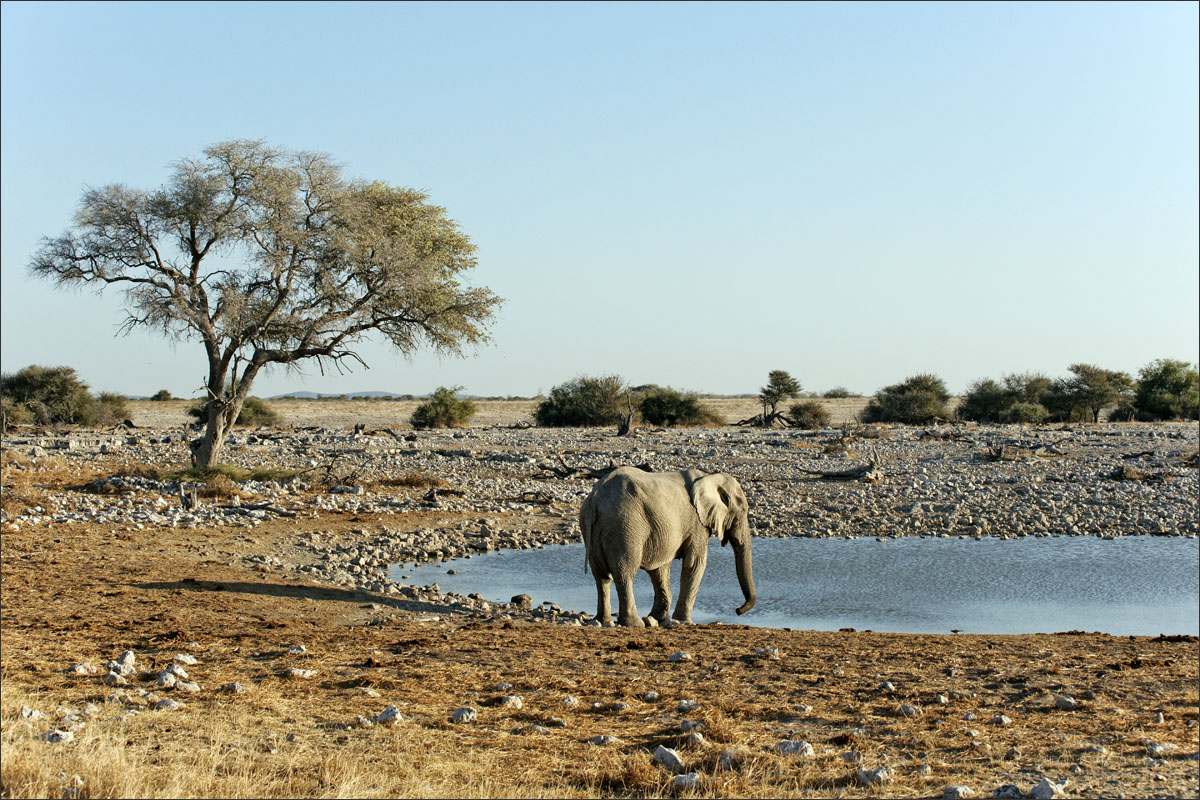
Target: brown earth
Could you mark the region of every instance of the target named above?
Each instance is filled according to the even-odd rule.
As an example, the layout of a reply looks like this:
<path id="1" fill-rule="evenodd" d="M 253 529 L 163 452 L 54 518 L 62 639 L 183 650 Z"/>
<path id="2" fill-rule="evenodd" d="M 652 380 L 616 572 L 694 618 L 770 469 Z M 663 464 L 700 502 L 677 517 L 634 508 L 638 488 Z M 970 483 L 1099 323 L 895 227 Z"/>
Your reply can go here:
<path id="1" fill-rule="evenodd" d="M 297 537 L 316 528 L 350 538 L 375 519 L 327 513 L 318 519 L 278 520 L 253 529 L 119 530 L 78 525 L 4 533 L 1 563 L 2 796 L 662 796 L 941 797 L 946 785 L 961 784 L 988 798 L 1000 785 L 1015 784 L 1026 792 L 1043 778 L 1067 783 L 1066 796 L 1196 797 L 1197 793 L 1197 641 L 1078 633 L 1022 636 L 930 635 L 795 631 L 717 625 L 641 630 L 583 628 L 501 619 L 478 621 L 446 614 L 446 608 L 316 585 L 292 573 L 261 571 L 242 557 L 270 552 L 295 561 Z M 184 702 L 180 711 L 143 710 L 144 697 L 105 703 L 114 692 L 96 676 L 69 675 L 63 669 L 81 660 L 99 667 L 129 648 L 143 673 L 132 684 Z M 156 690 L 154 679 L 176 653 L 191 653 L 200 662 L 187 670 L 203 689 L 193 696 Z M 70 743 L 52 744 L 35 738 L 53 728 L 58 706 L 82 709 L 88 701 L 101 706 Z M 678 749 L 688 769 L 700 774 L 700 789 L 677 790 L 651 754 L 659 744 Z M 6 492 L 25 480 L 47 491 L 83 483 L 80 474 L 5 470 Z M 398 727 L 346 727 L 358 715 L 373 717 L 391 703 L 408 719 Z M 812 757 L 782 757 L 773 748 L 785 739 L 806 740 L 816 749 Z M 892 767 L 892 781 L 867 787 L 856 779 L 856 768 Z M 707 744 L 686 746 L 683 720 L 701 720 Z M 736 771 L 717 770 L 718 755 L 728 747 L 742 754 Z M 479 721 L 465 726 L 448 722 L 459 706 L 476 707 Z M 399 523 L 414 530 L 435 521 L 412 513 Z M 316 670 L 312 679 L 286 678 L 290 667 Z M 22 705 L 45 712 L 43 721 L 22 720 Z M 1152 757 L 1146 742 L 1175 745 L 1173 751 Z M 508 694 L 523 696 L 522 709 L 497 705 Z M 587 741 L 603 733 L 623 741 L 603 747 Z M 1055 707 L 1061 695 L 1080 701 L 1073 711 Z M 231 681 L 251 688 L 245 695 L 221 691 Z M 901 703 L 921 708 L 920 717 L 899 716 Z M 680 700 L 696 700 L 696 711 L 679 712 Z M 562 705 L 568 693 L 582 701 L 577 709 Z M 841 757 L 850 750 L 862 754 L 860 765 Z M 779 660 L 755 654 L 778 647 Z M 679 650 L 692 660 L 668 661 Z"/>

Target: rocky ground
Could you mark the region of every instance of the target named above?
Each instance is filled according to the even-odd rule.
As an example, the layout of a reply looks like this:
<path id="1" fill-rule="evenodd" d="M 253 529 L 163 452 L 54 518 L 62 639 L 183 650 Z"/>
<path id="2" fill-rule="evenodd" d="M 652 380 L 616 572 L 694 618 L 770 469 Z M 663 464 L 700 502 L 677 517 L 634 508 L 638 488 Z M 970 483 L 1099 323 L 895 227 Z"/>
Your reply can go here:
<path id="1" fill-rule="evenodd" d="M 727 471 L 746 487 L 757 536 L 898 536 L 1197 535 L 1196 424 L 1015 427 L 838 427 L 812 432 L 715 428 L 614 437 L 610 431 L 512 429 L 511 405 L 493 413 L 494 423 L 460 431 L 413 432 L 400 421 L 353 414 L 361 429 L 292 419 L 293 428 L 238 432 L 224 459 L 244 467 L 289 467 L 296 477 L 213 487 L 179 485 L 147 469 L 183 462 L 187 436 L 178 425 L 117 431 L 23 432 L 3 440 L 3 795 L 518 795 L 935 796 L 960 785 L 979 795 L 1196 796 L 1196 640 L 1070 636 L 934 636 L 776 631 L 723 625 L 640 631 L 594 629 L 584 612 L 486 602 L 387 580 L 386 565 L 578 539 L 575 514 L 592 481 L 587 472 L 620 463 Z M 453 722 L 456 710 L 470 707 L 474 721 Z M 392 770 L 353 768 L 383 758 Z M 867 480 L 831 480 L 860 468 Z"/>

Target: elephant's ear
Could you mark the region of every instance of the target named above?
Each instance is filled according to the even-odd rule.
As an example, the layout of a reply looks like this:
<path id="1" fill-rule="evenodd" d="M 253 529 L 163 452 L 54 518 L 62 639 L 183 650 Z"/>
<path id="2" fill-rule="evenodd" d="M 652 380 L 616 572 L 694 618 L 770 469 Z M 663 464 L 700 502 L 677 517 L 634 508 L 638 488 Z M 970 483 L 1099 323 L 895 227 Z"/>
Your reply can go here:
<path id="1" fill-rule="evenodd" d="M 706 476 L 692 484 L 691 499 L 700 519 L 709 532 L 717 535 L 723 545 L 725 540 L 725 523 L 730 512 L 728 495 L 723 485 L 723 476 L 715 474 Z"/>

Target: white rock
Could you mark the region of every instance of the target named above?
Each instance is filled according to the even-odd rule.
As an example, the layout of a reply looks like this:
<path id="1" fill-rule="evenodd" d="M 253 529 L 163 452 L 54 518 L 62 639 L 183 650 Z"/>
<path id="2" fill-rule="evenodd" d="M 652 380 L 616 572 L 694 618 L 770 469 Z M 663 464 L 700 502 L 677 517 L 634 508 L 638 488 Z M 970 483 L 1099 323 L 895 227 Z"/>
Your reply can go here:
<path id="1" fill-rule="evenodd" d="M 182 708 L 182 704 L 173 698 L 165 698 L 158 701 L 155 705 L 156 708 L 160 710 L 177 710 Z"/>
<path id="2" fill-rule="evenodd" d="M 663 766 L 670 771 L 676 774 L 683 773 L 685 768 L 684 764 L 680 756 L 675 750 L 659 745 L 654 752 L 653 757 L 655 762 Z"/>
<path id="3" fill-rule="evenodd" d="M 539 724 L 527 724 L 510 731 L 514 735 L 549 734 L 552 732 L 546 727 Z"/>
<path id="4" fill-rule="evenodd" d="M 681 732 L 685 733 L 703 728 L 706 724 L 701 720 L 684 719 L 680 723 L 680 728 Z"/>
<path id="5" fill-rule="evenodd" d="M 178 680 L 175 685 L 175 690 L 187 693 L 197 693 L 201 690 L 201 686 L 195 682 Z"/>
<path id="6" fill-rule="evenodd" d="M 317 672 L 316 670 L 297 668 L 288 668 L 285 672 L 286 677 L 294 679 L 308 679 L 316 676 Z"/>
<path id="7" fill-rule="evenodd" d="M 975 792 L 970 787 L 963 785 L 948 785 L 944 788 L 943 795 L 944 800 L 964 800 L 975 796 Z"/>
<path id="8" fill-rule="evenodd" d="M 250 692 L 250 687 L 237 682 L 233 682 L 223 686 L 222 690 L 227 693 L 236 694 L 242 694 Z"/>
<path id="9" fill-rule="evenodd" d="M 878 685 L 877 689 L 882 692 L 891 693 L 895 691 L 895 686 L 889 681 L 883 681 Z"/>
<path id="10" fill-rule="evenodd" d="M 997 714 L 992 717 L 991 723 L 1001 726 L 1008 726 L 1014 721 L 1005 714 Z"/>
<path id="11" fill-rule="evenodd" d="M 848 750 L 850 751 L 845 751 L 839 754 L 839 759 L 848 763 L 860 763 L 863 759 L 862 753 L 856 750 Z"/>
<path id="12" fill-rule="evenodd" d="M 393 726 L 397 725 L 405 721 L 405 719 L 396 705 L 389 705 L 379 714 L 372 721 L 379 724 Z"/>
<path id="13" fill-rule="evenodd" d="M 307 649 L 305 645 L 301 644 L 289 647 L 286 652 L 292 655 L 300 655 L 306 653 Z"/>
<path id="14" fill-rule="evenodd" d="M 730 771 L 738 769 L 745 758 L 745 753 L 741 751 L 733 749 L 724 749 L 720 755 L 717 762 L 717 769 L 721 770 Z"/>
<path id="15" fill-rule="evenodd" d="M 451 716 L 451 722 L 457 724 L 464 724 L 476 722 L 478 718 L 478 713 L 474 708 L 468 707 L 460 707 L 453 712 Z"/>
<path id="16" fill-rule="evenodd" d="M 519 710 L 523 708 L 523 700 L 522 696 L 508 695 L 501 698 L 498 706 Z"/>
<path id="17" fill-rule="evenodd" d="M 771 647 L 769 648 L 756 649 L 755 656 L 759 658 L 763 658 L 769 660 L 775 660 L 777 661 L 781 659 L 781 651 L 776 647 Z"/>
<path id="18" fill-rule="evenodd" d="M 625 743 L 620 738 L 606 734 L 602 734 L 588 740 L 590 744 L 603 746 L 604 745 L 619 745 Z"/>
<path id="19" fill-rule="evenodd" d="M 919 707 L 909 704 L 902 704 L 897 710 L 898 716 L 909 718 L 916 718 L 922 716 L 924 712 Z"/>
<path id="20" fill-rule="evenodd" d="M 562 705 L 569 708 L 578 708 L 582 703 L 575 697 L 571 695 L 567 695 L 561 702 Z"/>
<path id="21" fill-rule="evenodd" d="M 70 666 L 67 670 L 68 673 L 82 675 L 93 675 L 98 674 L 99 670 L 87 662 L 79 662 Z"/>
<path id="22" fill-rule="evenodd" d="M 802 741 L 785 740 L 778 742 L 775 746 L 775 751 L 781 755 L 799 757 L 812 757 L 816 752 L 810 743 Z"/>
<path id="23" fill-rule="evenodd" d="M 1070 780 L 1065 779 L 1060 782 L 1052 782 L 1047 778 L 1043 777 L 1042 781 L 1036 785 L 1029 791 L 1028 796 L 1034 800 L 1052 800 L 1062 795 Z"/>
<path id="24" fill-rule="evenodd" d="M 689 653 L 682 651 L 678 651 L 671 654 L 668 660 L 671 662 L 678 662 L 691 661 L 692 657 Z"/>
<path id="25" fill-rule="evenodd" d="M 677 790 L 684 790 L 689 789 L 698 790 L 702 788 L 702 781 L 698 773 L 688 773 L 686 774 L 678 775 L 672 780 L 673 787 Z"/>
<path id="26" fill-rule="evenodd" d="M 872 785 L 890 782 L 894 779 L 894 772 L 891 767 L 885 765 L 873 770 L 869 770 L 860 767 L 856 772 L 856 776 L 861 783 L 865 785 Z"/>
<path id="27" fill-rule="evenodd" d="M 689 712 L 698 708 L 700 704 L 696 701 L 691 699 L 684 699 L 679 701 L 677 708 L 678 712 Z"/>
<path id="28" fill-rule="evenodd" d="M 20 710 L 20 718 L 26 720 L 33 721 L 42 720 L 45 716 L 40 710 L 34 709 L 23 705 Z"/>
<path id="29" fill-rule="evenodd" d="M 110 671 L 102 679 L 104 684 L 110 686 L 125 686 L 129 684 L 128 679 L 114 671 Z"/>
<path id="30" fill-rule="evenodd" d="M 1145 745 L 1147 752 L 1154 757 L 1161 757 L 1170 753 L 1178 749 L 1178 746 L 1172 743 L 1156 743 L 1150 740 L 1146 740 Z"/>
<path id="31" fill-rule="evenodd" d="M 1055 704 L 1058 709 L 1065 710 L 1072 710 L 1080 707 L 1081 704 L 1072 697 L 1068 696 L 1058 696 L 1055 700 Z"/>
<path id="32" fill-rule="evenodd" d="M 73 741 L 75 735 L 73 731 L 68 730 L 55 729 L 47 733 L 41 735 L 37 738 L 52 743 L 68 743 Z"/>
<path id="33" fill-rule="evenodd" d="M 660 696 L 659 692 L 655 690 L 651 690 L 646 692 L 642 699 L 646 702 L 654 702 L 658 700 Z"/>
<path id="34" fill-rule="evenodd" d="M 173 672 L 163 671 L 159 676 L 155 684 L 163 688 L 171 688 L 175 686 L 178 680 Z"/>
<path id="35" fill-rule="evenodd" d="M 685 745 L 692 748 L 702 748 L 707 746 L 707 741 L 701 732 L 697 730 L 692 730 L 688 735 L 685 742 Z"/>
<path id="36" fill-rule="evenodd" d="M 173 659 L 175 663 L 187 666 L 191 666 L 198 663 L 198 659 L 190 654 L 176 654 Z"/>

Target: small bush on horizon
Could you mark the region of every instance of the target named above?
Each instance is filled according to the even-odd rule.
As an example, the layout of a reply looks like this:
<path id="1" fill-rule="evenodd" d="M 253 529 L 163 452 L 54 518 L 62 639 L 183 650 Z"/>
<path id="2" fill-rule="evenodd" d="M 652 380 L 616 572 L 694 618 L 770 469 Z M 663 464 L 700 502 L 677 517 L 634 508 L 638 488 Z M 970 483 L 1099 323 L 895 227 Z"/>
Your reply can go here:
<path id="1" fill-rule="evenodd" d="M 161 389 L 149 398 L 150 400 L 158 402 L 173 400 L 173 397 L 167 389 Z"/>
<path id="2" fill-rule="evenodd" d="M 1190 365 L 1185 361 L 1162 358 L 1154 360 L 1141 368 L 1133 402 L 1139 419 L 1149 420 L 1200 419 L 1200 373 L 1196 365 Z"/>
<path id="3" fill-rule="evenodd" d="M 828 426 L 831 418 L 830 413 L 820 401 L 811 399 L 799 403 L 793 404 L 789 411 L 789 415 L 796 427 L 806 430 L 813 430 Z"/>
<path id="4" fill-rule="evenodd" d="M 950 397 L 943 381 L 932 373 L 921 373 L 908 378 L 900 384 L 888 386 L 878 391 L 860 414 L 864 423 L 879 422 L 896 422 L 915 425 L 926 424 L 938 418 L 946 418 L 947 412 L 946 407 Z"/>
<path id="5" fill-rule="evenodd" d="M 451 428 L 466 427 L 476 412 L 476 404 L 469 399 L 456 397 L 456 393 L 464 387 L 458 386 L 452 387 L 438 387 L 428 400 L 420 404 L 411 416 L 410 421 L 413 427 L 418 429 L 435 428 Z"/>
<path id="6" fill-rule="evenodd" d="M 534 412 L 534 419 L 539 426 L 550 427 L 600 427 L 618 424 L 625 412 L 627 387 L 621 377 L 613 375 L 598 377 L 580 376 L 552 388 L 548 397 L 537 406 Z"/>
<path id="7" fill-rule="evenodd" d="M 76 424 L 84 426 L 112 425 L 128 416 L 127 398 L 117 393 L 103 392 L 96 396 L 91 394 L 87 384 L 78 377 L 74 368 L 31 365 L 11 374 L 0 375 L 0 395 L 5 401 L 3 408 L 4 426 L 31 423 L 41 425 Z"/>
<path id="8" fill-rule="evenodd" d="M 266 401 L 258 397 L 252 396 L 246 398 L 234 424 L 240 427 L 250 427 L 275 426 L 281 423 L 281 417 Z M 188 409 L 188 415 L 199 420 L 205 420 L 206 404 L 202 401 L 198 401 Z"/>
<path id="9" fill-rule="evenodd" d="M 672 388 L 650 385 L 643 387 L 639 387 L 641 398 L 637 406 L 644 420 L 651 425 L 664 426 L 698 426 L 720 424 L 724 421 L 715 411 L 701 401 L 695 393 L 678 391 Z"/>
<path id="10" fill-rule="evenodd" d="M 849 398 L 855 396 L 845 387 L 840 385 L 827 390 L 821 396 L 827 399 L 840 399 Z"/>

